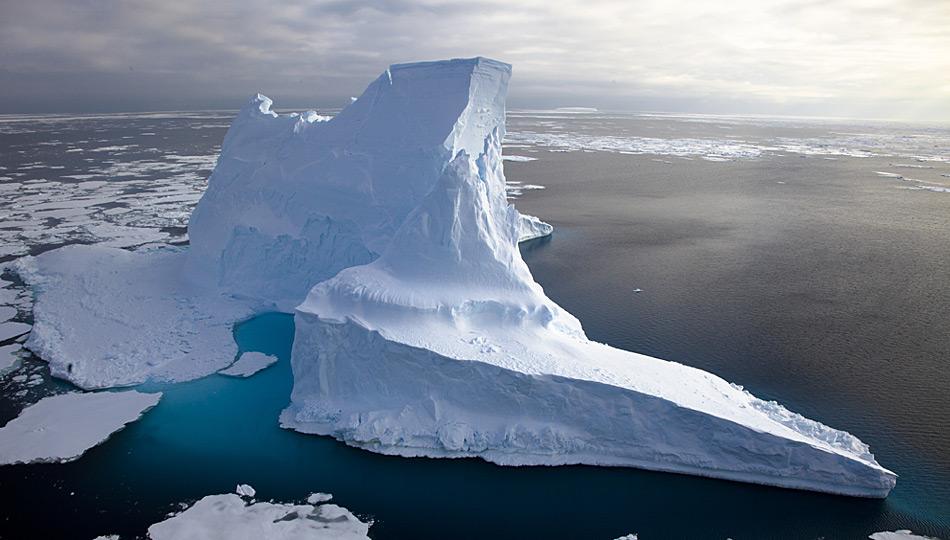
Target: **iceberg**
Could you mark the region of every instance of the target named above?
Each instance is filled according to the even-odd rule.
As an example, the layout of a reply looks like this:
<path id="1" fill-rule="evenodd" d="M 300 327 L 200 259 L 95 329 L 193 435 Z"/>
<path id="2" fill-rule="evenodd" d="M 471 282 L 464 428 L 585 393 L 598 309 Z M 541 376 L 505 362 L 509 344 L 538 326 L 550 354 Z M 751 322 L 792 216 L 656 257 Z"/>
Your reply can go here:
<path id="1" fill-rule="evenodd" d="M 610 347 L 587 339 L 579 321 L 547 297 L 522 260 L 517 244 L 524 235 L 523 218 L 506 200 L 501 143 L 504 137 L 503 108 L 486 117 L 498 120 L 491 126 L 476 126 L 481 145 L 460 145 L 420 204 L 410 213 L 379 258 L 367 264 L 348 268 L 314 287 L 295 313 L 296 331 L 292 357 L 294 384 L 291 404 L 280 417 L 283 425 L 303 432 L 330 435 L 352 445 L 385 454 L 438 457 L 478 457 L 503 465 L 583 464 L 636 467 L 857 496 L 885 497 L 895 483 L 895 475 L 877 463 L 867 446 L 854 436 L 797 415 L 702 370 Z M 498 89 L 506 88 L 510 71 L 495 63 L 489 80 L 480 77 L 470 99 L 479 104 L 483 86 L 499 108 Z"/>
<path id="2" fill-rule="evenodd" d="M 51 363 L 53 374 L 87 388 L 133 385 L 149 380 L 188 380 L 228 368 L 237 352 L 229 331 L 234 323 L 264 310 L 294 311 L 296 326 L 292 357 L 294 385 L 290 404 L 280 417 L 283 427 L 333 437 L 362 449 L 403 456 L 476 457 L 504 465 L 582 464 L 635 467 L 864 497 L 885 497 L 897 480 L 857 437 L 802 417 L 699 369 L 614 348 L 588 339 L 580 322 L 545 295 L 521 257 L 518 242 L 551 234 L 552 226 L 517 211 L 507 200 L 501 145 L 505 135 L 505 100 L 512 67 L 494 60 L 477 58 L 393 65 L 337 116 L 329 120 L 314 113 L 277 115 L 267 97 L 256 95 L 234 120 L 209 183 L 190 220 L 188 249 L 148 248 L 132 252 L 106 247 L 72 246 L 19 261 L 16 268 L 36 292 L 35 323 L 26 345 Z"/>
<path id="3" fill-rule="evenodd" d="M 504 104 L 509 66 L 496 61 L 481 59 L 393 65 L 377 78 L 360 97 L 329 121 L 313 121 L 307 116 L 274 114 L 271 100 L 258 94 L 238 115 L 225 137 L 221 154 L 206 191 L 192 215 L 188 226 L 190 240 L 189 275 L 234 293 L 262 299 L 289 311 L 302 301 L 311 287 L 348 267 L 368 263 L 380 255 L 403 222 L 433 188 L 447 162 L 460 151 L 478 153 L 488 132 L 504 122 Z"/>

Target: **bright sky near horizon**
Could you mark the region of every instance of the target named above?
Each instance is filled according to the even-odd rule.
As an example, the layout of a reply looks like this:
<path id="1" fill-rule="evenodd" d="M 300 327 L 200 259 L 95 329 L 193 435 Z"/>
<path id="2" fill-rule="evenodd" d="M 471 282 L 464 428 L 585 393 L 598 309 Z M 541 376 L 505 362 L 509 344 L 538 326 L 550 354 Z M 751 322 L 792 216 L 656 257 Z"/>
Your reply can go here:
<path id="1" fill-rule="evenodd" d="M 0 112 L 87 111 L 236 108 L 258 90 L 275 99 L 276 107 L 340 106 L 361 90 L 390 63 L 483 55 L 514 64 L 510 103 L 514 107 L 588 106 L 612 109 L 682 112 L 784 114 L 950 121 L 950 0 L 735 0 L 731 2 L 651 0 L 471 0 L 457 3 L 432 0 L 385 0 L 371 3 L 333 0 L 275 2 L 166 0 L 0 0 Z"/>

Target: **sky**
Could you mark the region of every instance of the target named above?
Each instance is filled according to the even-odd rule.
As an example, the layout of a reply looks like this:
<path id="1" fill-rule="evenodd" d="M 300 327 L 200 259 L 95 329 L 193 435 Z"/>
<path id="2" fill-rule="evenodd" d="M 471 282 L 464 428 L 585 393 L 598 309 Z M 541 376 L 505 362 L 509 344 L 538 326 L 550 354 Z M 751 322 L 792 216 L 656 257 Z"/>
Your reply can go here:
<path id="1" fill-rule="evenodd" d="M 950 0 L 771 0 L 695 1 L 653 0 L 473 0 L 455 3 L 432 0 L 387 0 L 368 2 L 337 0 L 265 2 L 258 0 L 207 1 L 187 0 L 0 0 L 0 112 L 91 112 L 238 108 L 257 91 L 274 98 L 276 109 L 341 107 L 391 63 L 484 55 L 514 64 L 508 106 L 522 108 L 583 106 L 614 110 L 858 117 L 950 122 Z"/>

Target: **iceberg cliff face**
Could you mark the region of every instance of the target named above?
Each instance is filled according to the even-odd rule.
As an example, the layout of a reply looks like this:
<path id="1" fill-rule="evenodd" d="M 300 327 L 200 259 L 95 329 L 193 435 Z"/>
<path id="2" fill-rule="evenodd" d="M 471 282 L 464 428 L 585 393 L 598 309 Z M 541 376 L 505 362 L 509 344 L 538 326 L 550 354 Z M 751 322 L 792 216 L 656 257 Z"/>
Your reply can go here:
<path id="1" fill-rule="evenodd" d="M 310 287 L 347 267 L 368 263 L 380 255 L 408 215 L 431 190 L 446 163 L 460 150 L 477 155 L 489 133 L 504 126 L 504 101 L 510 74 L 509 65 L 482 58 L 464 60 L 394 65 L 373 82 L 360 97 L 329 122 L 298 115 L 278 115 L 271 110 L 271 100 L 259 95 L 244 107 L 228 131 L 217 166 L 188 226 L 191 245 L 189 274 L 234 293 L 269 300 L 288 310 L 303 300 Z"/>
<path id="2" fill-rule="evenodd" d="M 297 310 L 293 363 L 295 382 L 291 405 L 282 415 L 283 425 L 305 432 L 331 435 L 353 445 L 388 454 L 443 457 L 475 456 L 506 465 L 579 463 L 630 466 L 858 496 L 884 497 L 894 485 L 895 475 L 877 464 L 865 445 L 853 436 L 796 415 L 773 403 L 765 402 L 711 374 L 679 364 L 624 351 L 588 340 L 579 322 L 545 296 L 521 258 L 516 244 L 523 236 L 522 217 L 506 202 L 500 149 L 503 125 L 483 134 L 479 149 L 461 148 L 447 162 L 431 189 L 405 220 L 379 258 L 365 265 L 352 267 L 315 286 Z"/>

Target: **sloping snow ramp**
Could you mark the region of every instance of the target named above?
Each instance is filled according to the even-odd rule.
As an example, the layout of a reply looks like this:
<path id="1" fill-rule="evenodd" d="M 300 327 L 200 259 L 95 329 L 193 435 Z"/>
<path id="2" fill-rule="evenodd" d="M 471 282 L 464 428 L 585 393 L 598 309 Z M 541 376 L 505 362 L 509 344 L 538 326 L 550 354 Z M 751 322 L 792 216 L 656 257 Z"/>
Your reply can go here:
<path id="1" fill-rule="evenodd" d="M 503 465 L 574 464 L 628 466 L 857 496 L 885 497 L 895 483 L 895 475 L 877 463 L 866 445 L 851 435 L 791 413 L 776 403 L 763 401 L 716 376 L 694 368 L 617 349 L 588 340 L 579 322 L 543 294 L 516 248 L 523 226 L 519 214 L 506 203 L 501 153 L 504 124 L 503 96 L 510 73 L 508 65 L 482 59 L 394 67 L 388 72 L 419 80 L 406 87 L 432 88 L 428 81 L 458 76 L 464 66 L 471 84 L 440 86 L 437 102 L 452 101 L 451 92 L 462 92 L 478 115 L 456 117 L 454 153 L 439 168 L 440 175 L 420 204 L 411 211 L 379 258 L 366 265 L 352 267 L 315 286 L 296 311 L 296 334 L 292 359 L 295 380 L 292 402 L 282 415 L 282 425 L 304 432 L 331 435 L 350 444 L 385 454 L 442 457 L 477 456 Z M 409 136 L 416 137 L 427 121 L 409 124 Z"/>

